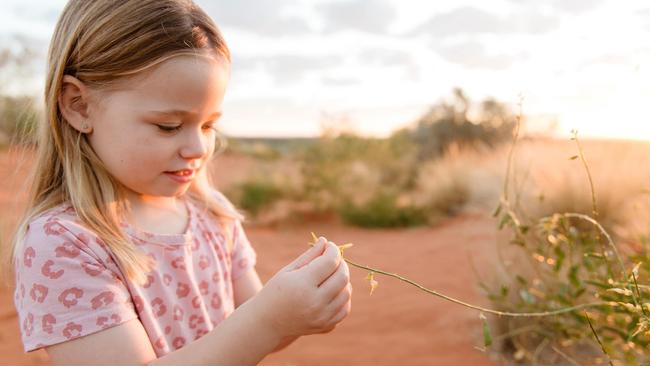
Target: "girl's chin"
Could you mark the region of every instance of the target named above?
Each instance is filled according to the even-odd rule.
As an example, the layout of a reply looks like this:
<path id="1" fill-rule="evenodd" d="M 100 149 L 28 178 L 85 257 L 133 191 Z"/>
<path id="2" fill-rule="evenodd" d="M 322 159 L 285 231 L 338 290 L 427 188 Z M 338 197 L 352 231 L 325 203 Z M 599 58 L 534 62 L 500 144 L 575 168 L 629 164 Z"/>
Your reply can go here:
<path id="1" fill-rule="evenodd" d="M 165 179 L 168 181 L 163 184 L 158 184 L 156 188 L 132 189 L 127 187 L 124 191 L 127 198 L 137 198 L 148 197 L 152 198 L 159 197 L 166 197 L 170 198 L 175 197 L 179 197 L 185 194 L 189 189 L 191 185 L 191 182 L 185 183 L 170 182 L 170 179 Z"/>

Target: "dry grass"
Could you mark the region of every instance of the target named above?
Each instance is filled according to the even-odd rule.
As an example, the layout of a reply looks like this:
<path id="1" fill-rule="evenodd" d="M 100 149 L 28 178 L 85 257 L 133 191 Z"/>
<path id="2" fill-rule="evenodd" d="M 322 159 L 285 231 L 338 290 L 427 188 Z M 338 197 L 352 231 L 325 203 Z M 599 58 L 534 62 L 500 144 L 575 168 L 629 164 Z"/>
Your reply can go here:
<path id="1" fill-rule="evenodd" d="M 629 238 L 647 230 L 643 223 L 648 223 L 648 190 L 650 186 L 650 142 L 612 141 L 583 141 L 583 148 L 593 178 L 598 206 L 598 220 L 607 228 L 621 238 Z M 537 141 L 523 144 L 517 153 L 517 159 L 525 165 L 520 171 L 522 177 L 528 176 L 521 188 L 525 207 L 530 207 L 529 214 L 534 218 L 546 216 L 556 212 L 576 212 L 592 215 L 591 193 L 585 170 L 579 160 L 569 160 L 577 154 L 575 144 L 569 141 Z"/>
<path id="2" fill-rule="evenodd" d="M 598 204 L 599 221 L 620 238 L 638 237 L 643 233 L 650 233 L 650 142 L 585 140 L 581 143 L 593 177 Z M 568 140 L 537 139 L 533 140 L 523 140 L 518 143 L 513 164 L 513 183 L 509 188 L 509 195 L 532 220 L 558 212 L 576 212 L 592 215 L 591 193 L 586 172 L 579 160 L 569 160 L 578 153 L 574 142 Z M 493 151 L 469 150 L 462 151 L 452 150 L 443 159 L 422 167 L 420 183 L 422 191 L 430 196 L 447 193 L 450 185 L 466 186 L 469 191 L 466 209 L 490 210 L 497 206 L 503 186 L 508 146 Z"/>
<path id="3" fill-rule="evenodd" d="M 411 191 L 397 192 L 397 206 L 424 208 L 437 212 L 432 221 L 462 211 L 489 212 L 497 205 L 502 191 L 508 146 L 493 150 L 450 148 L 443 157 L 418 166 L 415 185 Z M 620 238 L 637 238 L 650 230 L 650 142 L 608 141 L 587 140 L 583 142 L 585 154 L 591 168 L 599 204 L 600 222 Z M 536 139 L 520 141 L 515 154 L 513 183 L 510 187 L 510 193 L 522 211 L 534 219 L 556 212 L 575 212 L 591 214 L 591 199 L 589 186 L 584 169 L 578 160 L 568 159 L 577 153 L 575 144 L 569 140 Z M 264 210 L 262 215 L 277 221 L 291 216 L 292 207 L 300 206 L 298 212 L 309 212 L 308 202 L 295 202 L 304 180 L 300 173 L 299 162 L 286 159 L 264 161 L 232 154 L 216 158 L 214 173 L 222 188 L 229 188 L 245 181 L 265 180 L 287 192 L 284 198 Z M 335 193 L 351 198 L 354 204 L 361 206 L 375 197 L 378 191 L 386 188 L 384 172 L 380 165 L 372 165 L 360 159 L 348 163 L 342 171 L 340 166 L 336 166 L 337 190 L 322 190 L 324 195 Z M 243 168 L 237 177 L 230 177 L 228 171 L 233 164 Z M 330 201 L 336 198 L 324 196 L 320 200 Z"/>

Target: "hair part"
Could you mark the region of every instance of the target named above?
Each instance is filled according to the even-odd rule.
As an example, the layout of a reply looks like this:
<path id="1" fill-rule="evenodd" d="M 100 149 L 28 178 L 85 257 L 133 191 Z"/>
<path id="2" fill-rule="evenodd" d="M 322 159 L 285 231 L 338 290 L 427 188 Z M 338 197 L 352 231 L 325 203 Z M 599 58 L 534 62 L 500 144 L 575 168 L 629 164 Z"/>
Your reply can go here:
<path id="1" fill-rule="evenodd" d="M 45 122 L 38 127 L 36 159 L 31 178 L 34 183 L 29 195 L 27 208 L 14 234 L 10 257 L 15 260 L 21 250 L 30 222 L 44 212 L 68 201 L 72 205 L 82 223 L 97 234 L 111 251 L 118 265 L 127 277 L 139 283 L 145 283 L 147 273 L 155 267 L 155 262 L 135 247 L 119 225 L 126 211 L 120 184 L 109 173 L 88 142 L 86 135 L 79 132 L 66 121 L 58 107 L 58 98 L 62 90 L 64 75 L 72 75 L 93 89 L 100 90 L 114 87 L 121 81 L 138 75 L 170 58 L 184 54 L 208 53 L 230 63 L 230 52 L 218 28 L 207 14 L 190 0 L 71 0 L 66 5 L 57 23 L 49 48 L 45 92 Z M 219 219 L 225 231 L 229 249 L 233 246 L 232 239 L 233 221 L 242 217 L 228 201 L 215 197 L 209 175 L 204 167 L 186 193 Z"/>

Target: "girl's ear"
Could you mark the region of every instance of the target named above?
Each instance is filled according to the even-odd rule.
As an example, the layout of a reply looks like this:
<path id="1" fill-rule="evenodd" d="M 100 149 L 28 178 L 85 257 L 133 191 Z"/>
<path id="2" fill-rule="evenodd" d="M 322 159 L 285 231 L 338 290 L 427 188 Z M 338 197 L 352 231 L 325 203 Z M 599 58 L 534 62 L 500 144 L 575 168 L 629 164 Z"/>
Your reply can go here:
<path id="1" fill-rule="evenodd" d="M 88 89 L 85 84 L 73 76 L 69 75 L 64 75 L 62 81 L 62 86 L 61 91 L 58 97 L 58 105 L 62 115 L 71 126 L 82 133 L 87 133 L 91 131 L 92 127 L 91 123 L 88 119 L 88 108 L 89 94 Z"/>

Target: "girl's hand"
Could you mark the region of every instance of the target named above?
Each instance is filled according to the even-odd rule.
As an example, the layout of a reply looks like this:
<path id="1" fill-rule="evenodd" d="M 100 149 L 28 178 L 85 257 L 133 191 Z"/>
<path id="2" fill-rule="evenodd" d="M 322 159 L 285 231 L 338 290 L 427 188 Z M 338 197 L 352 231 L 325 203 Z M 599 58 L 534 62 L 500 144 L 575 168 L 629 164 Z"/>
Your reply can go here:
<path id="1" fill-rule="evenodd" d="M 338 247 L 321 236 L 316 244 L 291 263 L 282 269 L 270 279 L 254 299 L 260 312 L 262 322 L 281 337 L 296 336 L 330 332 L 349 314 L 351 307 L 351 297 L 352 289 L 349 280 L 349 269 L 347 263 L 342 259 Z"/>

